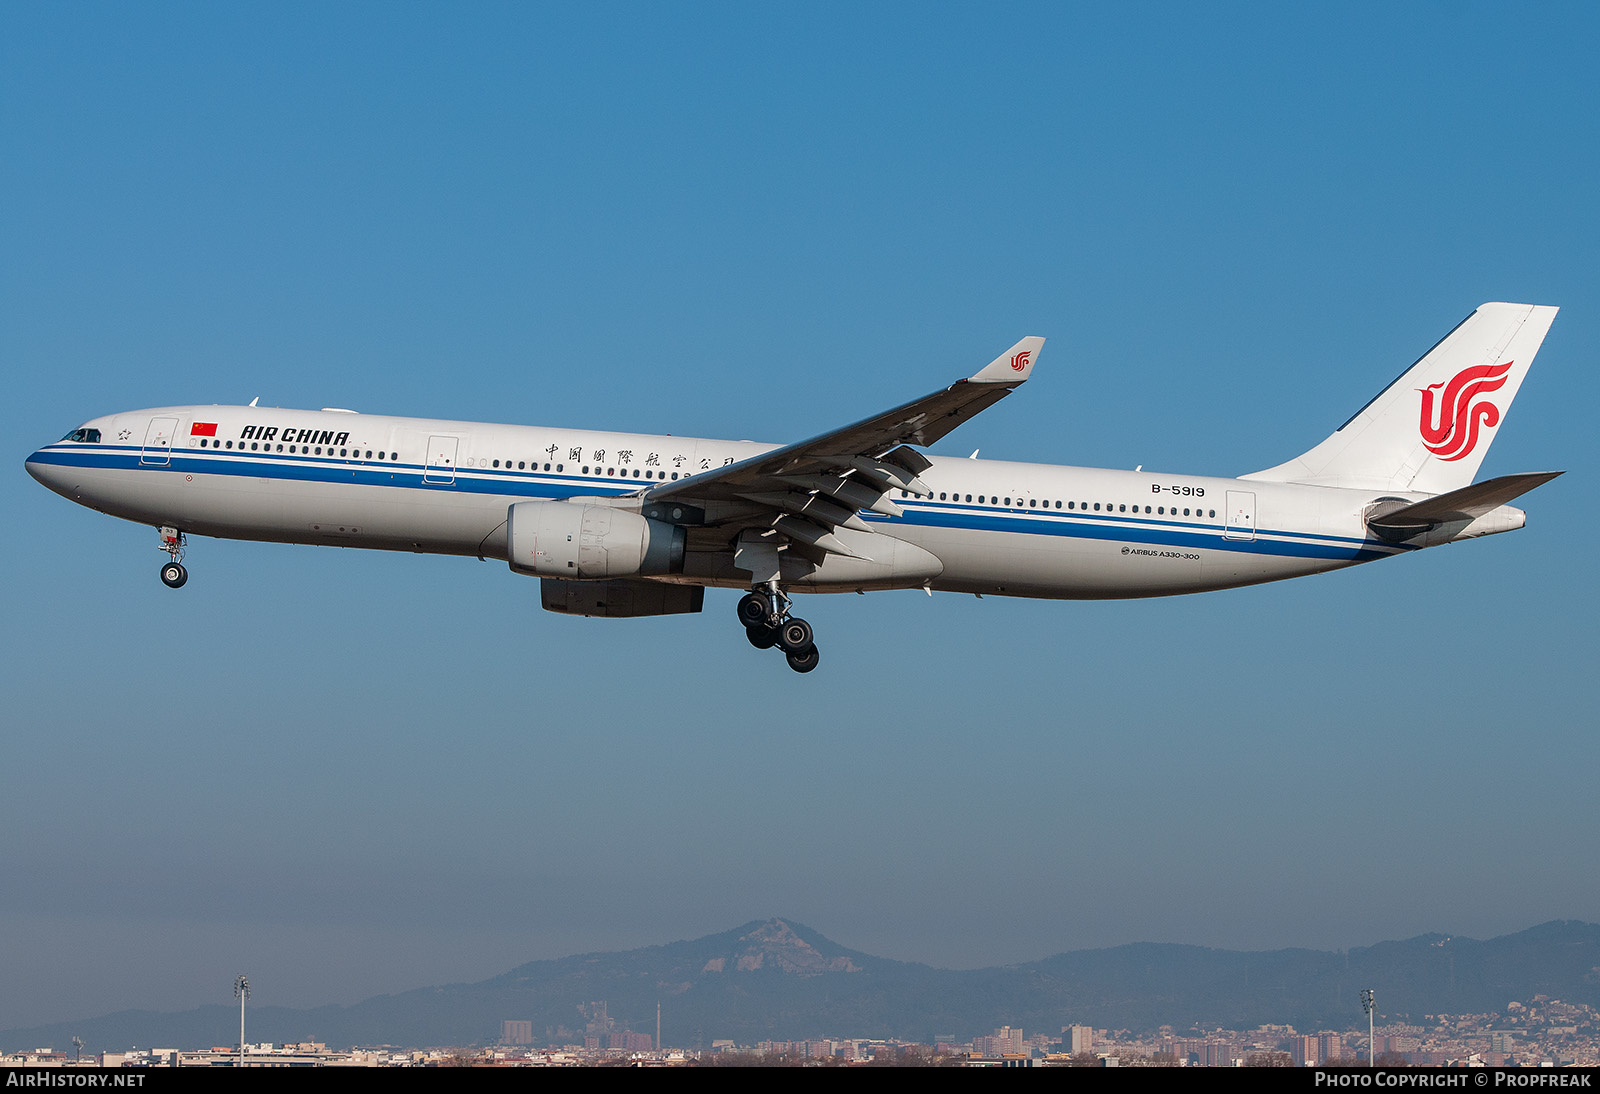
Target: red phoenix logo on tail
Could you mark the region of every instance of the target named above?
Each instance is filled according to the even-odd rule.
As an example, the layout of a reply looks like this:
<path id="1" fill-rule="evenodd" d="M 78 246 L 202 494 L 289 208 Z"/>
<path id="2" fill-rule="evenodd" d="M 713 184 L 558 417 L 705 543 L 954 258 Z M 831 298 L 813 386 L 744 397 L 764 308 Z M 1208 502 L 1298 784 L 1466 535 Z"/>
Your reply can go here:
<path id="1" fill-rule="evenodd" d="M 1449 462 L 1463 458 L 1475 450 L 1480 428 L 1496 426 L 1501 418 L 1499 408 L 1487 398 L 1478 398 L 1505 386 L 1513 361 L 1498 365 L 1479 365 L 1463 369 L 1447 382 L 1422 388 L 1420 431 L 1425 447 L 1442 461 Z M 1444 392 L 1435 413 L 1435 391 L 1442 387 Z"/>
<path id="2" fill-rule="evenodd" d="M 1010 365 L 1013 370 L 1020 372 L 1025 370 L 1028 364 L 1031 354 L 1031 350 L 1024 350 L 1013 355 L 1010 360 Z"/>

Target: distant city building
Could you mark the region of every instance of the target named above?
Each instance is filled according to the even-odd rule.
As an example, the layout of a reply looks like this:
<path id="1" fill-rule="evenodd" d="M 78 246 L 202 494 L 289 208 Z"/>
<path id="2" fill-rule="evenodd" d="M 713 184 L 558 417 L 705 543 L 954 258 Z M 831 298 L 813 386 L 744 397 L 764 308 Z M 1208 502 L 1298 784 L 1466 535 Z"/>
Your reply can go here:
<path id="1" fill-rule="evenodd" d="M 1007 1054 L 1020 1054 L 1024 1052 L 1024 1044 L 1023 1031 L 1019 1028 L 1004 1026 L 996 1029 L 992 1036 L 975 1038 L 973 1043 L 974 1053 L 987 1057 L 997 1057 Z"/>
<path id="2" fill-rule="evenodd" d="M 528 1045 L 533 1043 L 533 1028 L 531 1020 L 504 1020 L 502 1026 L 501 1043 L 509 1045 Z"/>
<path id="3" fill-rule="evenodd" d="M 627 1030 L 609 1034 L 607 1047 L 612 1050 L 618 1050 L 630 1052 L 648 1052 L 653 1050 L 653 1039 L 651 1035 Z"/>
<path id="4" fill-rule="evenodd" d="M 613 1031 L 615 1027 L 613 1020 L 608 1016 L 606 1001 L 595 1001 L 579 1007 L 580 1012 L 588 1019 L 585 1028 L 586 1035 L 595 1036 L 603 1036 Z"/>

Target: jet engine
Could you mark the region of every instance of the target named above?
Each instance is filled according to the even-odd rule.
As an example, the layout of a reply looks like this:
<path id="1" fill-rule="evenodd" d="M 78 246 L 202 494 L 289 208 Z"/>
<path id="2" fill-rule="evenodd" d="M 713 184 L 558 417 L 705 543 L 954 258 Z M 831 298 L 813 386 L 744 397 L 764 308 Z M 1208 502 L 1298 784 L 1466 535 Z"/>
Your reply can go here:
<path id="1" fill-rule="evenodd" d="M 585 499 L 516 502 L 508 507 L 507 530 L 509 566 L 517 573 L 555 578 L 590 580 L 682 573 L 686 534 L 682 527 Z"/>

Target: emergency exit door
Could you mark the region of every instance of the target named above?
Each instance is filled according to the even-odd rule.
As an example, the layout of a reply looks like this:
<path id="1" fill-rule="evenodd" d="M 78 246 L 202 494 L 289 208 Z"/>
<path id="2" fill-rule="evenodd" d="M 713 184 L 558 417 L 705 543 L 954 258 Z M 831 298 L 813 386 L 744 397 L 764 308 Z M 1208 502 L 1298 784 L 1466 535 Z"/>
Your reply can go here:
<path id="1" fill-rule="evenodd" d="M 157 417 L 150 421 L 140 458 L 141 465 L 168 465 L 170 461 L 170 453 L 179 419 L 171 417 Z"/>
<path id="2" fill-rule="evenodd" d="M 452 436 L 436 436 L 430 436 L 423 481 L 429 483 L 453 483 L 454 477 L 459 439 Z"/>
<path id="3" fill-rule="evenodd" d="M 1253 492 L 1229 490 L 1226 494 L 1226 504 L 1224 538 L 1231 540 L 1254 541 L 1256 534 L 1255 496 Z"/>

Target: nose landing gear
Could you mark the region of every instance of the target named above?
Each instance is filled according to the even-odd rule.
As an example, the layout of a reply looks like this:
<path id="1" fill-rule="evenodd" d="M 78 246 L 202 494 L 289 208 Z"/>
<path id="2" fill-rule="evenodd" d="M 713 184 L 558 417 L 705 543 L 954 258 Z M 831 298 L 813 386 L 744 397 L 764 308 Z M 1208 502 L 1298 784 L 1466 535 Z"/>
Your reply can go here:
<path id="1" fill-rule="evenodd" d="M 186 541 L 184 533 L 172 527 L 163 527 L 159 530 L 160 538 L 160 549 L 170 555 L 170 561 L 161 568 L 161 580 L 169 587 L 175 589 L 182 587 L 187 582 L 187 572 L 182 563 Z"/>
<path id="2" fill-rule="evenodd" d="M 799 673 L 811 672 L 819 663 L 819 653 L 815 645 L 813 629 L 805 620 L 789 616 L 790 601 L 774 582 L 770 587 L 754 589 L 739 600 L 736 614 L 746 630 L 747 639 L 758 649 L 781 648 L 790 668 Z"/>

